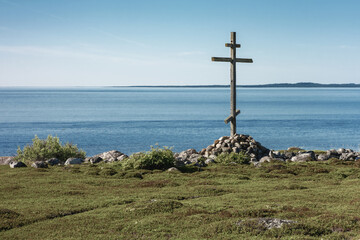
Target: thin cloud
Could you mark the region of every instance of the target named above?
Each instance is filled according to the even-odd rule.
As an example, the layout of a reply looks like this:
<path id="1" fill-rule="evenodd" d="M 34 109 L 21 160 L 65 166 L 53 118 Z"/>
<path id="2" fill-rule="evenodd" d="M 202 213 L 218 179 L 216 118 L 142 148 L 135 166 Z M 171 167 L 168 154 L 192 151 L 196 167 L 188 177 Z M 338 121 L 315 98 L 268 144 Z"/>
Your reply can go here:
<path id="1" fill-rule="evenodd" d="M 2 3 L 13 6 L 19 8 L 24 8 L 29 11 L 38 14 L 49 17 L 50 18 L 58 20 L 64 23 L 69 23 L 68 19 L 65 18 L 58 15 L 53 14 L 49 12 L 41 11 L 37 9 L 26 7 L 25 6 L 15 2 L 11 2 L 7 0 L 0 0 L 0 3 Z M 142 47 L 146 47 L 146 44 L 136 41 L 126 38 L 124 38 L 113 33 L 108 31 L 105 31 L 101 29 L 94 27 L 87 27 L 86 29 L 93 31 L 120 41 Z"/>
<path id="2" fill-rule="evenodd" d="M 86 28 L 93 31 L 97 31 L 95 32 L 103 34 L 109 37 L 111 37 L 117 40 L 131 44 L 143 47 L 146 47 L 146 44 L 136 41 L 126 38 L 124 38 L 110 32 L 102 30 L 97 28 L 92 27 L 88 27 Z"/>
<path id="3" fill-rule="evenodd" d="M 0 46 L 0 52 L 24 55 L 41 56 L 61 57 L 70 58 L 79 58 L 98 61 L 126 62 L 129 63 L 140 63 L 149 65 L 155 63 L 155 61 L 150 62 L 144 59 L 137 58 L 133 58 L 117 56 L 110 55 L 103 53 L 103 54 L 87 52 L 75 51 L 69 49 L 59 48 L 52 48 L 33 46 Z"/>
<path id="4" fill-rule="evenodd" d="M 197 55 L 201 55 L 205 54 L 204 52 L 200 51 L 190 51 L 186 52 L 180 52 L 176 55 L 181 56 L 188 56 Z"/>
<path id="5" fill-rule="evenodd" d="M 339 48 L 342 49 L 358 49 L 358 47 L 357 46 L 345 45 L 340 45 Z"/>

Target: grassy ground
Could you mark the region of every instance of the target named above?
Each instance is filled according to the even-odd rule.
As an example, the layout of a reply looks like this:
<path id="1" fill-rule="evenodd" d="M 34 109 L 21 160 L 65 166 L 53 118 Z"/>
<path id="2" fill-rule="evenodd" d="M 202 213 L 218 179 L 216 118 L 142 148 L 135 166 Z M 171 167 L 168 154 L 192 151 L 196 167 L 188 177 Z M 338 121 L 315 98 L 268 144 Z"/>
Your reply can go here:
<path id="1" fill-rule="evenodd" d="M 270 163 L 258 168 L 248 165 L 229 166 L 215 165 L 204 168 L 200 171 L 181 173 L 154 171 L 122 172 L 116 165 L 53 167 L 44 170 L 31 168 L 11 169 L 7 166 L 0 166 L 0 239 L 278 239 L 360 239 L 360 168 L 358 163 L 343 163 L 336 161 L 331 162 L 289 163 Z M 298 221 L 295 224 L 278 229 L 266 230 L 256 222 L 256 218 L 278 218 Z M 235 223 L 244 220 L 240 226 Z"/>

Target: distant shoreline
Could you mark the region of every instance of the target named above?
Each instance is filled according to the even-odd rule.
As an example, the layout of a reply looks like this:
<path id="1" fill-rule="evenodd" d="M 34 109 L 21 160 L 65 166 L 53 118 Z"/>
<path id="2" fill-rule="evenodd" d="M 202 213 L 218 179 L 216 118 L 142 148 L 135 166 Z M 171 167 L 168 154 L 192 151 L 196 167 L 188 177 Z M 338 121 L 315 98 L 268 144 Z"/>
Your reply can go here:
<path id="1" fill-rule="evenodd" d="M 308 82 L 301 82 L 299 83 L 277 83 L 271 84 L 249 85 L 237 85 L 237 87 L 250 88 L 360 88 L 360 84 L 351 83 L 341 84 L 324 84 Z M 139 85 L 137 86 L 111 86 L 114 87 L 124 87 L 145 88 L 229 88 L 230 85 Z"/>

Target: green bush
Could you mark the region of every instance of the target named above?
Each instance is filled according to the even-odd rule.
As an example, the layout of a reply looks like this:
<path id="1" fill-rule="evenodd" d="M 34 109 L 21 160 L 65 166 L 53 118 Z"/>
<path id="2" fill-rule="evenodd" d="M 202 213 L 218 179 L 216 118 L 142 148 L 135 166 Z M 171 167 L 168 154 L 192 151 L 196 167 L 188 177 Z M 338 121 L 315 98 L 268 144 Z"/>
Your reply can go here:
<path id="1" fill-rule="evenodd" d="M 17 152 L 16 160 L 25 161 L 43 161 L 52 158 L 56 158 L 62 161 L 67 161 L 65 160 L 72 157 L 79 158 L 85 158 L 86 154 L 83 150 L 79 150 L 76 145 L 69 143 L 62 145 L 58 137 L 54 137 L 50 135 L 45 140 L 39 139 L 35 134 L 35 138 L 32 141 L 32 145 L 26 145 L 22 151 L 19 146 Z"/>
<path id="2" fill-rule="evenodd" d="M 237 153 L 232 152 L 230 153 L 221 153 L 218 157 L 217 155 L 216 161 L 223 164 L 235 163 L 242 164 L 249 164 L 250 160 L 250 157 L 243 152 Z"/>
<path id="3" fill-rule="evenodd" d="M 100 175 L 105 176 L 112 176 L 118 173 L 117 172 L 115 169 L 106 167 L 107 168 L 103 168 L 100 172 Z"/>
<path id="4" fill-rule="evenodd" d="M 164 170 L 174 166 L 174 163 L 175 159 L 173 155 L 173 153 L 170 148 L 165 147 L 161 148 L 157 146 L 155 147 L 151 146 L 151 150 L 147 152 L 143 153 L 138 153 L 131 155 L 125 162 L 124 160 L 123 167 L 126 169 L 149 169 L 147 170 L 159 169 Z"/>

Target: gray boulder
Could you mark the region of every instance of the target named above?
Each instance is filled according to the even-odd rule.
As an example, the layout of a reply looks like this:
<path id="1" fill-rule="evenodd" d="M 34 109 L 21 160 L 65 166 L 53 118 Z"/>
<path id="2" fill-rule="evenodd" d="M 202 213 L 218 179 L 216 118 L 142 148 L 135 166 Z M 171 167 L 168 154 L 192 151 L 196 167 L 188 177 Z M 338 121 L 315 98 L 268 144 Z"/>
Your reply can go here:
<path id="1" fill-rule="evenodd" d="M 14 157 L 0 157 L 0 165 L 9 165 L 10 162 L 14 160 Z"/>
<path id="2" fill-rule="evenodd" d="M 338 158 L 341 160 L 350 161 L 354 161 L 356 158 L 356 154 L 354 152 L 351 152 L 347 153 L 342 153 L 340 157 Z"/>
<path id="3" fill-rule="evenodd" d="M 191 155 L 188 159 L 189 161 L 193 163 L 197 163 L 199 160 L 199 159 L 203 158 L 203 156 L 199 154 L 198 154 L 195 153 Z"/>
<path id="4" fill-rule="evenodd" d="M 328 150 L 326 154 L 330 157 L 328 158 L 337 157 L 340 155 L 335 149 L 331 149 L 329 150 Z"/>
<path id="5" fill-rule="evenodd" d="M 48 164 L 46 162 L 42 161 L 36 161 L 32 163 L 31 166 L 31 167 L 36 168 L 48 168 Z"/>
<path id="6" fill-rule="evenodd" d="M 194 149 L 190 149 L 180 152 L 177 158 L 179 158 L 183 160 L 183 161 L 189 159 L 191 155 L 196 154 L 198 154 L 196 150 Z"/>
<path id="7" fill-rule="evenodd" d="M 118 161 L 122 161 L 126 159 L 127 157 L 128 159 L 128 156 L 124 154 L 117 158 Z"/>
<path id="8" fill-rule="evenodd" d="M 99 157 L 103 159 L 105 163 L 106 162 L 108 162 L 121 161 L 118 159 L 125 159 L 121 157 L 124 155 L 127 157 L 125 154 L 120 152 L 116 150 L 112 150 L 110 151 L 99 154 L 93 157 Z"/>
<path id="9" fill-rule="evenodd" d="M 284 154 L 285 159 L 290 159 L 294 156 L 296 155 L 296 154 L 290 151 L 285 151 Z"/>
<path id="10" fill-rule="evenodd" d="M 169 172 L 179 172 L 179 171 L 176 167 L 172 167 L 166 170 Z"/>
<path id="11" fill-rule="evenodd" d="M 45 161 L 48 165 L 52 166 L 61 164 L 60 163 L 60 160 L 56 158 L 52 158 Z"/>
<path id="12" fill-rule="evenodd" d="M 329 159 L 329 155 L 325 154 L 321 154 L 317 156 L 317 160 L 320 161 L 325 161 Z"/>
<path id="13" fill-rule="evenodd" d="M 9 164 L 10 168 L 16 168 L 27 167 L 27 165 L 25 163 L 16 161 L 11 161 Z"/>
<path id="14" fill-rule="evenodd" d="M 259 163 L 267 162 L 271 162 L 272 158 L 269 156 L 266 156 L 262 157 L 259 161 Z"/>
<path id="15" fill-rule="evenodd" d="M 94 156 L 92 157 L 87 157 L 85 160 L 86 164 L 87 163 L 95 164 L 100 162 L 104 160 L 100 157 L 98 156 Z"/>
<path id="16" fill-rule="evenodd" d="M 259 161 L 259 163 L 267 162 L 278 161 L 284 161 L 284 159 L 280 158 L 274 158 L 267 156 L 262 157 Z"/>
<path id="17" fill-rule="evenodd" d="M 294 162 L 300 162 L 315 161 L 315 156 L 314 152 L 310 151 L 309 152 L 301 153 L 291 158 L 291 161 Z"/>
<path id="18" fill-rule="evenodd" d="M 337 152 L 339 155 L 347 152 L 346 151 L 344 148 L 339 148 L 337 151 Z"/>
<path id="19" fill-rule="evenodd" d="M 179 158 L 175 158 L 174 165 L 177 167 L 184 167 L 186 165 L 184 161 L 180 158 L 178 159 Z"/>
<path id="20" fill-rule="evenodd" d="M 269 157 L 270 157 L 274 159 L 279 159 L 283 160 L 287 159 L 286 155 L 279 152 L 280 151 L 275 151 L 271 150 L 269 152 Z"/>
<path id="21" fill-rule="evenodd" d="M 215 163 L 215 160 L 211 158 L 209 158 L 205 160 L 205 164 L 209 165 L 210 164 Z"/>
<path id="22" fill-rule="evenodd" d="M 84 159 L 78 158 L 68 158 L 65 163 L 65 165 L 68 165 L 81 164 L 84 162 Z"/>
<path id="23" fill-rule="evenodd" d="M 216 156 L 214 155 L 209 155 L 208 158 L 215 160 L 216 158 Z"/>

